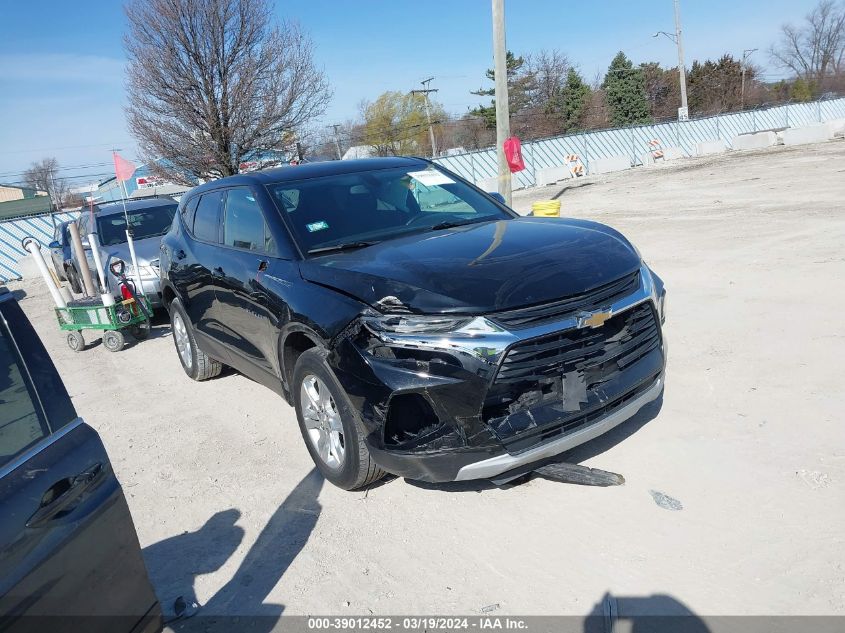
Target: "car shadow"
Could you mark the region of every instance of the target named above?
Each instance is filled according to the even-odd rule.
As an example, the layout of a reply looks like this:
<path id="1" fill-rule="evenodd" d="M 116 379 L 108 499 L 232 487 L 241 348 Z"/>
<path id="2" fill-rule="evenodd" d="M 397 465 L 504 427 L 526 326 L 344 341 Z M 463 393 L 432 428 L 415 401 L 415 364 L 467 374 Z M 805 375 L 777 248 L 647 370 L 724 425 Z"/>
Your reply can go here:
<path id="1" fill-rule="evenodd" d="M 235 616 L 239 616 L 236 629 L 258 633 L 274 630 L 285 605 L 264 602 L 309 539 L 321 512 L 318 496 L 325 481 L 315 467 L 300 481 L 270 518 L 229 580 L 203 604 L 195 596 L 195 583 L 198 576 L 219 570 L 238 548 L 244 538 L 244 530 L 235 524 L 242 514 L 234 508 L 214 514 L 198 531 L 175 536 L 145 548 L 143 552 L 150 576 L 171 631 L 232 631 Z M 180 595 L 188 605 L 199 604 L 194 617 L 175 618 L 174 602 Z"/>
<path id="2" fill-rule="evenodd" d="M 556 462 L 578 464 L 604 453 L 627 439 L 657 417 L 663 407 L 663 392 L 658 398 L 644 406 L 632 417 L 613 429 L 583 444 L 550 459 L 537 462 L 536 466 Z M 419 488 L 449 492 L 481 492 L 495 488 L 510 489 L 521 485 L 533 478 L 532 473 L 527 473 L 505 484 L 497 485 L 488 480 L 477 480 L 462 482 L 431 483 L 405 479 L 406 483 Z M 609 470 L 613 470 L 612 464 L 601 464 Z"/>
<path id="3" fill-rule="evenodd" d="M 583 633 L 619 633 L 623 631 L 631 633 L 709 633 L 710 630 L 704 620 L 683 603 L 670 595 L 659 594 L 648 596 L 614 596 L 607 592 L 584 619 Z"/>

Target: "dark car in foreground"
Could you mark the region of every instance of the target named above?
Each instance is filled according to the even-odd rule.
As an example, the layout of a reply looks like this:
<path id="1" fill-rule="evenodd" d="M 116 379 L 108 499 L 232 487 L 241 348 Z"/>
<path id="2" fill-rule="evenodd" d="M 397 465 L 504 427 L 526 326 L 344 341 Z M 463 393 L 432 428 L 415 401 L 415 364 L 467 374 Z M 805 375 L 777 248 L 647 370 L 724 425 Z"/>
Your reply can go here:
<path id="1" fill-rule="evenodd" d="M 12 633 L 40 631 L 153 633 L 161 630 L 161 611 L 147 575 L 132 517 L 98 433 L 78 417 L 57 370 L 11 292 L 0 287 L 0 510 L 0 630 Z"/>
<path id="2" fill-rule="evenodd" d="M 198 381 L 218 374 L 223 363 L 278 391 L 294 405 L 304 440 L 314 461 L 330 482 L 351 490 L 389 473 L 432 482 L 504 477 L 586 441 L 616 426 L 662 393 L 665 362 L 662 331 L 664 287 L 627 239 L 611 228 L 584 220 L 522 217 L 457 176 L 423 159 L 391 158 L 316 163 L 225 178 L 197 187 L 182 198 L 177 216 L 161 247 L 162 294 L 170 313 L 177 352 L 187 374 Z"/>

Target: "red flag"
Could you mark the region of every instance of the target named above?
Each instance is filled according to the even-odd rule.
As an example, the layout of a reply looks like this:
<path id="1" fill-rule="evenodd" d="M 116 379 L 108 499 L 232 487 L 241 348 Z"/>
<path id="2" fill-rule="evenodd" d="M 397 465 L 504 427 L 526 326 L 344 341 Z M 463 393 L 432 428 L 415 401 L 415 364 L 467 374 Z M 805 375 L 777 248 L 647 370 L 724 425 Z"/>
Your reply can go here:
<path id="1" fill-rule="evenodd" d="M 503 142 L 505 156 L 511 172 L 514 173 L 525 169 L 525 165 L 522 156 L 520 139 L 514 136 L 511 136 Z"/>
<path id="2" fill-rule="evenodd" d="M 121 157 L 117 152 L 113 152 L 114 166 L 116 177 L 119 181 L 125 181 L 132 177 L 136 169 L 135 165 L 131 162 Z"/>

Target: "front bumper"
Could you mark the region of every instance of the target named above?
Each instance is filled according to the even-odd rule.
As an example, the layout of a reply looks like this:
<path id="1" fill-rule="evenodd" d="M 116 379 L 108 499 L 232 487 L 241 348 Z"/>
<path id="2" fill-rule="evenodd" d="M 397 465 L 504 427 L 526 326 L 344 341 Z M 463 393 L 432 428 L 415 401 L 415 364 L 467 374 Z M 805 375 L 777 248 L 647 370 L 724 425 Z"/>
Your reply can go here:
<path id="1" fill-rule="evenodd" d="M 638 410 L 661 395 L 664 383 L 665 351 L 658 315 L 658 292 L 647 268 L 642 266 L 639 289 L 606 307 L 608 333 L 586 327 L 580 314 L 528 328 L 452 338 L 375 333 L 364 326 L 351 327 L 337 340 L 328 360 L 359 416 L 359 425 L 374 460 L 386 470 L 400 476 L 430 482 L 456 481 L 489 478 L 547 459 L 603 434 L 636 414 Z M 558 337 L 573 334 L 576 345 L 589 345 L 589 339 L 632 340 L 643 314 L 652 314 L 651 330 L 635 335 L 649 338 L 648 345 L 633 360 L 630 348 L 612 352 L 604 346 L 593 356 L 594 365 L 576 370 L 561 360 L 560 372 L 551 360 L 547 365 L 542 353 L 529 369 L 539 371 L 542 377 L 536 384 L 518 378 L 527 370 L 509 358 L 526 358 L 526 346 L 542 350 L 556 343 Z"/>

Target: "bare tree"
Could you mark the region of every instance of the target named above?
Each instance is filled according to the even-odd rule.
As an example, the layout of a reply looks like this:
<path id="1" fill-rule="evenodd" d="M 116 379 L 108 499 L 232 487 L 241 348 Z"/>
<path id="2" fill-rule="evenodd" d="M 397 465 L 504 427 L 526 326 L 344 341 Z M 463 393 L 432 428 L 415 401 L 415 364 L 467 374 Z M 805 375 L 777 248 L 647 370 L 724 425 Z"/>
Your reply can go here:
<path id="1" fill-rule="evenodd" d="M 65 180 L 57 176 L 60 170 L 59 164 L 56 158 L 49 157 L 33 163 L 24 173 L 23 180 L 27 187 L 34 189 L 38 191 L 46 192 L 50 195 L 53 205 L 57 208 L 61 207 L 63 199 L 68 195 L 69 189 Z"/>
<path id="2" fill-rule="evenodd" d="M 213 178 L 236 174 L 241 161 L 279 148 L 295 136 L 296 131 L 324 112 L 332 93 L 323 72 L 315 65 L 312 41 L 296 24 L 288 21 L 274 26 L 267 0 L 132 0 L 125 7 L 130 29 L 123 39 L 128 58 L 128 122 L 146 158 L 161 158 L 157 169 L 173 180 L 184 182 L 194 177 Z"/>
<path id="3" fill-rule="evenodd" d="M 546 109 L 558 99 L 565 89 L 568 72 L 573 66 L 568 57 L 558 49 L 548 50 L 543 49 L 537 53 L 526 56 L 527 71 L 533 78 L 530 93 L 531 105 L 542 110 Z"/>
<path id="4" fill-rule="evenodd" d="M 771 47 L 769 51 L 773 61 L 781 67 L 793 71 L 797 77 L 813 84 L 818 88 L 822 88 L 829 77 L 840 75 L 845 69 L 845 4 L 838 4 L 833 0 L 821 0 L 817 6 L 805 17 L 806 22 L 800 26 L 789 24 L 782 26 L 780 42 Z"/>

